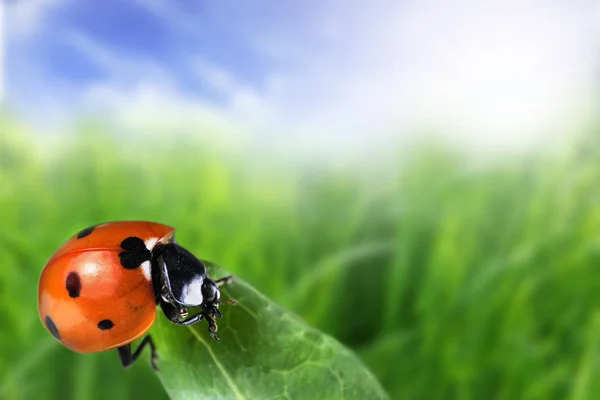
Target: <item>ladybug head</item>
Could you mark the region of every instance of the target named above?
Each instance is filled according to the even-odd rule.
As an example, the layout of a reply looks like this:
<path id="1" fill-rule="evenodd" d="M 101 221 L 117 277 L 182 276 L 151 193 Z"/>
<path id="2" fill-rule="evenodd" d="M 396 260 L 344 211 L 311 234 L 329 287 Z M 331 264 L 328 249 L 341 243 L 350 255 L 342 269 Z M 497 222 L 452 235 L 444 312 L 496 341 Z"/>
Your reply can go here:
<path id="1" fill-rule="evenodd" d="M 220 291 L 217 284 L 208 277 L 205 265 L 191 253 L 182 247 L 174 243 L 170 243 L 165 245 L 161 245 L 153 250 L 153 285 L 157 299 L 168 318 L 173 322 L 180 325 L 189 325 L 204 318 L 214 323 L 214 317 L 221 317 L 218 307 L 220 300 Z M 189 317 L 187 307 L 202 307 L 202 311 L 196 315 Z"/>
<path id="2" fill-rule="evenodd" d="M 160 253 L 157 259 L 157 263 L 162 273 L 162 291 L 161 295 L 165 295 L 170 301 L 174 301 L 183 306 L 201 306 L 204 302 L 205 298 L 204 294 L 207 277 L 206 266 L 191 253 L 182 247 L 176 244 L 167 244 L 158 250 Z M 209 289 L 209 294 L 213 294 Z"/>

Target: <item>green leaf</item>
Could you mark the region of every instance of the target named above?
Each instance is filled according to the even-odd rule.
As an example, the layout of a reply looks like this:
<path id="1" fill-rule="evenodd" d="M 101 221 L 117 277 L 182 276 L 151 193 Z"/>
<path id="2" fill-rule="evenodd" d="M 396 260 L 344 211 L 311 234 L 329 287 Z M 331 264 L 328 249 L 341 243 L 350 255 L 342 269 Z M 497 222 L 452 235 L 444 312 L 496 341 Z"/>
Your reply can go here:
<path id="1" fill-rule="evenodd" d="M 352 352 L 330 337 L 309 326 L 297 317 L 275 304 L 249 285 L 236 277 L 232 283 L 222 288 L 222 298 L 238 300 L 238 306 L 224 305 L 220 306 L 224 317 L 218 320 L 220 341 L 213 340 L 209 335 L 205 321 L 190 327 L 179 327 L 160 317 L 152 331 L 158 353 L 158 375 L 172 399 L 346 399 L 388 399 L 387 395 L 373 375 Z M 209 266 L 209 276 L 217 278 L 227 276 L 226 272 L 215 266 Z"/>

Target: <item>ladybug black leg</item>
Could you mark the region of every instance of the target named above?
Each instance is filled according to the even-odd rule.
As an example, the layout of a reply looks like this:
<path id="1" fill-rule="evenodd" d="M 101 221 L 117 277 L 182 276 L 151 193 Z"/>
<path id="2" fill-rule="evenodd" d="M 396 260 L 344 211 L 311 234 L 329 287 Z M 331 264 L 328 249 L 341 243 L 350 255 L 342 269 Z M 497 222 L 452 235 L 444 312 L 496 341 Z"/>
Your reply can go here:
<path id="1" fill-rule="evenodd" d="M 178 325 L 183 326 L 188 326 L 194 324 L 198 322 L 204 318 L 204 313 L 202 312 L 196 315 L 194 315 L 188 318 L 187 316 L 187 311 L 185 308 L 179 309 L 172 304 L 163 300 L 160 302 L 161 308 L 164 313 L 171 322 Z M 181 313 L 184 309 L 186 313 Z"/>
<path id="2" fill-rule="evenodd" d="M 172 304 L 162 299 L 161 298 L 160 305 L 163 312 L 171 322 L 176 323 L 180 320 L 182 315 L 179 309 Z"/>
<path id="3" fill-rule="evenodd" d="M 119 354 L 120 360 L 124 368 L 127 369 L 137 360 L 142 353 L 145 347 L 148 346 L 150 347 L 151 355 L 151 363 L 152 367 L 156 372 L 158 369 L 156 362 L 157 358 L 156 349 L 152 339 L 150 336 L 146 336 L 139 345 L 136 350 L 132 354 L 131 348 L 131 344 L 128 344 L 117 349 Z"/>
<path id="4" fill-rule="evenodd" d="M 163 300 L 160 303 L 162 310 L 172 323 L 182 326 L 190 326 L 204 319 L 206 319 L 209 325 L 209 334 L 216 340 L 220 340 L 216 334 L 218 327 L 215 320 L 215 317 L 220 318 L 221 314 L 217 308 L 213 306 L 205 308 L 202 312 L 182 320 L 182 310 L 188 311 L 184 308 L 180 309 L 170 303 Z"/>
<path id="5" fill-rule="evenodd" d="M 200 321 L 204 318 L 204 314 L 203 313 L 199 313 L 199 314 L 193 316 L 189 318 L 179 322 L 176 324 L 183 326 L 188 326 L 196 323 Z"/>
<path id="6" fill-rule="evenodd" d="M 218 327 L 215 321 L 215 317 L 214 316 L 210 314 L 206 314 L 205 317 L 209 325 L 208 329 L 209 333 L 213 339 L 218 340 L 220 340 L 216 333 L 218 331 Z"/>

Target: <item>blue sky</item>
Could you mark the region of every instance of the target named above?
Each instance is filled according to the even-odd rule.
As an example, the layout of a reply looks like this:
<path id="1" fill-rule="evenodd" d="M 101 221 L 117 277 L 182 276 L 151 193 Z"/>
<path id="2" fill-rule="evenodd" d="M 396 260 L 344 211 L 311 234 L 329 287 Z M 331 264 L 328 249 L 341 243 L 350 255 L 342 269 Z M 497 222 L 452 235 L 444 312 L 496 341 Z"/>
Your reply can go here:
<path id="1" fill-rule="evenodd" d="M 569 129 L 563 123 L 583 116 L 597 95 L 600 54 L 600 6 L 589 0 L 567 2 L 549 1 L 399 1 L 311 0 L 295 2 L 267 1 L 107 0 L 4 0 L 3 97 L 10 110 L 44 131 L 87 113 L 100 115 L 133 131 L 219 131 L 290 147 L 329 151 L 343 148 L 357 152 L 414 137 L 424 130 L 443 132 L 448 140 L 479 148 L 519 150 L 545 139 L 551 132 Z"/>

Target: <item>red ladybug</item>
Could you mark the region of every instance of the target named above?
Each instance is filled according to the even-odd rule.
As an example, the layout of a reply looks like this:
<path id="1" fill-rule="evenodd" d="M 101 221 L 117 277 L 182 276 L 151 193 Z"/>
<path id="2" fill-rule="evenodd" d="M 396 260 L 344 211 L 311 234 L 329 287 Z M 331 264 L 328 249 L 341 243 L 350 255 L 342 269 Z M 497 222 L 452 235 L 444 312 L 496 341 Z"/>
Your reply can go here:
<path id="1" fill-rule="evenodd" d="M 136 221 L 123 221 L 101 224 L 84 229 L 64 244 L 50 259 L 40 275 L 38 295 L 39 315 L 46 329 L 67 348 L 80 353 L 91 353 L 117 349 L 122 365 L 126 368 L 133 364 L 146 346 L 150 347 L 152 355 L 152 365 L 155 369 L 156 353 L 154 343 L 149 335 L 145 337 L 135 351 L 131 351 L 131 343 L 143 336 L 151 327 L 156 317 L 156 305 L 160 304 L 162 310 L 171 322 L 180 325 L 191 325 L 204 319 L 208 320 L 210 336 L 218 340 L 216 318 L 223 317 L 218 309 L 221 302 L 234 303 L 220 300 L 219 286 L 230 281 L 231 277 L 215 281 L 208 277 L 205 264 L 174 241 L 174 228 L 159 223 Z M 201 311 L 189 317 L 187 307 L 201 307 Z"/>

